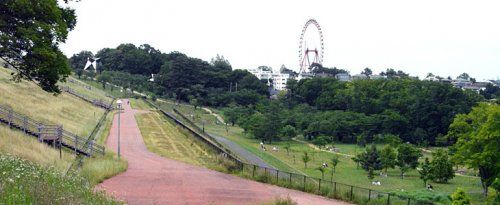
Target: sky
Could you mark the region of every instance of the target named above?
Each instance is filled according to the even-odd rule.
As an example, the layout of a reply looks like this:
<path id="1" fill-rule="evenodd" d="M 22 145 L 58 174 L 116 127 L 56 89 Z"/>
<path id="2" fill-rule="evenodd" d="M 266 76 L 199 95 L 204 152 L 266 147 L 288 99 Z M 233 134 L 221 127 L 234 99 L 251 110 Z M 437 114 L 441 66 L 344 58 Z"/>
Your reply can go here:
<path id="1" fill-rule="evenodd" d="M 479 80 L 500 78 L 500 1 L 423 0 L 417 1 L 395 0 L 340 1 L 334 0 L 304 0 L 300 1 L 262 0 L 242 1 L 220 0 L 202 1 L 188 0 L 176 1 L 142 0 L 83 0 L 79 2 L 71 2 L 69 6 L 76 9 L 78 20 L 75 30 L 71 31 L 65 44 L 61 44 L 61 49 L 68 57 L 82 50 L 88 50 L 94 52 L 106 47 L 114 48 L 122 43 L 149 44 L 165 53 L 176 51 L 208 61 L 218 54 L 228 59 L 234 69 L 246 69 L 266 65 L 278 70 L 282 65 L 295 70 L 299 70 L 299 40 L 303 26 L 311 18 L 316 19 L 322 29 L 324 38 L 324 66 L 341 68 L 358 75 L 367 66 L 377 73 L 388 68 L 405 71 L 413 76 L 425 77 L 428 72 L 445 77 L 455 77 L 464 72 Z M 308 32 L 314 32 L 314 28 L 308 28 Z"/>

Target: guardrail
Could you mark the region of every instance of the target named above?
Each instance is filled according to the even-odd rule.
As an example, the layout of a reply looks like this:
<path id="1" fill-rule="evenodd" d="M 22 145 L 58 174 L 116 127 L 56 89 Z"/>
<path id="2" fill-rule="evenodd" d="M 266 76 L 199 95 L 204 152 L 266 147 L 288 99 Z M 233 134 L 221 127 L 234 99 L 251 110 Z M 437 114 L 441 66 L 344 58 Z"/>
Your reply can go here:
<path id="1" fill-rule="evenodd" d="M 25 115 L 18 113 L 7 107 L 0 105 L 0 121 L 12 128 L 16 128 L 24 132 L 25 134 L 37 137 L 39 141 L 48 143 L 54 146 L 63 146 L 75 151 L 76 153 L 83 154 L 87 156 L 91 156 L 96 153 L 100 154 L 104 154 L 105 148 L 97 144 L 92 140 L 88 140 L 63 129 L 63 125 L 54 125 L 44 124 L 33 119 Z"/>
<path id="2" fill-rule="evenodd" d="M 295 173 L 282 171 L 276 169 L 243 162 L 231 153 L 217 144 L 212 142 L 211 137 L 187 117 L 173 107 L 173 111 L 183 119 L 188 125 L 185 124 L 170 113 L 164 111 L 155 104 L 145 99 L 148 104 L 157 109 L 177 124 L 188 130 L 197 137 L 201 138 L 210 145 L 214 147 L 218 147 L 219 151 L 225 153 L 234 161 L 238 164 L 241 172 L 241 176 L 262 182 L 269 183 L 288 188 L 290 188 L 328 197 L 356 203 L 357 204 L 373 204 L 396 205 L 433 204 L 432 201 L 424 201 L 392 193 L 375 190 L 356 186 L 325 179 L 317 178 Z"/>

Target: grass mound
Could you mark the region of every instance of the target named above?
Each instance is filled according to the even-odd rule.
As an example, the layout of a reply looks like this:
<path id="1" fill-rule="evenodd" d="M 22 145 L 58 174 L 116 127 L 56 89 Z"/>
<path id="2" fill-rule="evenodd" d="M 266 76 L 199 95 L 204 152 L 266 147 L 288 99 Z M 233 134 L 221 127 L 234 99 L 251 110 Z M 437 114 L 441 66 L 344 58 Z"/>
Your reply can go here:
<path id="1" fill-rule="evenodd" d="M 80 136 L 87 137 L 95 127 L 101 117 L 104 113 L 104 109 L 99 108 L 74 96 L 64 92 L 57 96 L 46 92 L 32 82 L 21 81 L 23 82 L 12 82 L 11 71 L 4 68 L 0 68 L 0 105 L 4 105 L 10 107 L 16 112 L 26 115 L 36 120 L 46 124 L 62 124 L 64 129 Z"/>
<path id="2" fill-rule="evenodd" d="M 0 200 L 8 204 L 118 204 L 118 202 L 105 196 L 101 193 L 95 193 L 92 188 L 87 184 L 83 178 L 73 176 L 71 177 L 65 177 L 54 168 L 43 168 L 30 161 L 24 160 L 14 156 L 8 155 L 0 155 Z"/>

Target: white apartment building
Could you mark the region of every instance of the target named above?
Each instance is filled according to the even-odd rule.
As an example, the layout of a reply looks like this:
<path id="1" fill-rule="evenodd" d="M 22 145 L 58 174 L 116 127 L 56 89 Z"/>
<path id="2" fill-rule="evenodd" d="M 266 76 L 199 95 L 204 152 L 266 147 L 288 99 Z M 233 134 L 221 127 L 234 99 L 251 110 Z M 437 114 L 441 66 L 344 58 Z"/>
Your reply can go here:
<path id="1" fill-rule="evenodd" d="M 288 73 L 280 73 L 278 74 L 273 74 L 272 77 L 273 81 L 273 85 L 274 89 L 279 90 L 286 90 L 286 85 L 289 78 L 290 80 L 290 74 Z"/>

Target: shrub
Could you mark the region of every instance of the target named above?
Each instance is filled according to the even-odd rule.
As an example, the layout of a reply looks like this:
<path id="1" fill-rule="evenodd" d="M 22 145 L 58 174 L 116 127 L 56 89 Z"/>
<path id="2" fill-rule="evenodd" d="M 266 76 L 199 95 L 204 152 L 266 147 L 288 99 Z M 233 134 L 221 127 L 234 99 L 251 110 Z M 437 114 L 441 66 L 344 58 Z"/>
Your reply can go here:
<path id="1" fill-rule="evenodd" d="M 0 201 L 10 204 L 117 204 L 118 202 L 106 197 L 103 193 L 94 191 L 87 181 L 80 177 L 74 176 L 65 177 L 53 168 L 43 168 L 31 162 L 9 155 L 0 155 Z"/>

